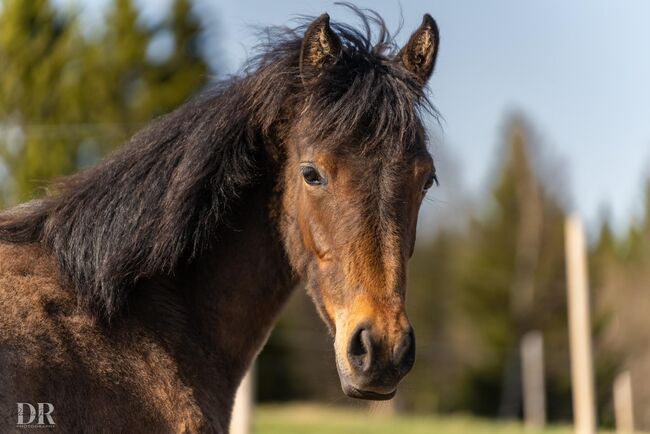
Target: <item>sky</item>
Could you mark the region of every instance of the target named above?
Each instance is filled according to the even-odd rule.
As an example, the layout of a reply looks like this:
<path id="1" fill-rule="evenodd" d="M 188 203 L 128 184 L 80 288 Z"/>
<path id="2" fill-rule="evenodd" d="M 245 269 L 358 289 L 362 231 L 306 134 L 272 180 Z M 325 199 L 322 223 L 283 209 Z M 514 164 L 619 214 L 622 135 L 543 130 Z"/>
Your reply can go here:
<path id="1" fill-rule="evenodd" d="M 597 0 L 523 2 L 519 0 L 453 1 L 374 0 L 352 2 L 361 7 L 369 7 L 382 14 L 390 29 L 397 29 L 402 14 L 403 28 L 396 40 L 402 45 L 428 11 L 436 20 L 441 32 L 441 44 L 435 72 L 429 83 L 432 100 L 444 118 L 440 126 L 430 126 L 441 137 L 439 146 L 458 161 L 457 167 L 468 191 L 476 197 L 487 194 L 498 153 L 505 119 L 509 113 L 520 112 L 531 122 L 546 151 L 557 163 L 563 191 L 570 199 L 571 206 L 593 226 L 600 221 L 603 209 L 607 207 L 616 227 L 622 229 L 641 212 L 641 195 L 646 178 L 650 176 L 650 25 L 650 2 L 643 0 L 616 2 Z M 350 13 L 331 2 L 312 0 L 281 0 L 267 1 L 237 0 L 221 1 L 201 0 L 196 8 L 202 19 L 214 29 L 208 34 L 206 50 L 220 74 L 235 73 L 256 44 L 255 26 L 290 24 L 299 15 L 318 15 L 327 11 L 334 20 L 351 21 Z M 156 20 L 165 13 L 171 0 L 137 0 L 143 7 L 144 19 Z M 85 0 L 85 6 L 93 15 L 107 0 Z M 541 180 L 550 184 L 558 180 Z"/>

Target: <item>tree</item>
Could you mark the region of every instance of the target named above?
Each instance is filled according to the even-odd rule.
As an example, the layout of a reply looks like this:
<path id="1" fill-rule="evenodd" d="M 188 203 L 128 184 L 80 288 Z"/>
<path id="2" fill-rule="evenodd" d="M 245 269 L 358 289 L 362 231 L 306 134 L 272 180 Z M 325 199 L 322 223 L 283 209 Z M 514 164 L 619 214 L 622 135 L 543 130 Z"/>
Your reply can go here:
<path id="1" fill-rule="evenodd" d="M 0 82 L 0 119 L 5 129 L 18 132 L 11 137 L 6 137 L 0 155 L 10 170 L 11 178 L 8 191 L 4 192 L 3 198 L 13 201 L 27 199 L 32 196 L 38 181 L 71 171 L 74 167 L 75 159 L 64 137 L 53 125 L 79 121 L 82 110 L 74 92 L 68 92 L 73 83 L 79 82 L 79 71 L 71 62 L 79 53 L 78 34 L 76 24 L 72 19 L 57 14 L 47 0 L 37 0 L 29 2 L 18 0 L 4 1 L 0 19 L 0 63 L 3 69 L 3 78 Z"/>
<path id="2" fill-rule="evenodd" d="M 132 0 L 115 0 L 110 7 L 106 19 L 106 31 L 102 37 L 89 44 L 85 60 L 86 71 L 86 85 L 89 91 L 86 103 L 93 121 L 117 124 L 126 135 L 152 115 L 144 109 L 146 99 L 151 91 L 145 78 L 147 66 L 146 52 L 153 32 L 138 23 L 138 13 Z"/>
<path id="3" fill-rule="evenodd" d="M 622 369 L 629 370 L 634 380 L 633 384 L 635 401 L 636 427 L 642 430 L 650 429 L 650 415 L 646 410 L 650 405 L 650 383 L 642 380 L 650 375 L 650 328 L 647 314 L 650 309 L 650 293 L 648 283 L 650 279 L 650 179 L 646 185 L 643 197 L 643 207 L 644 213 L 640 221 L 631 225 L 627 232 L 618 238 L 604 221 L 598 240 L 590 255 L 590 271 L 593 276 L 596 308 L 595 323 L 600 332 L 596 344 L 596 356 L 600 363 L 597 372 L 604 380 L 600 382 L 610 386 L 613 376 Z M 600 402 L 609 403 L 609 407 L 601 404 L 605 416 L 611 421 L 613 417 L 611 403 L 605 396 L 611 391 L 599 391 Z"/>
<path id="4" fill-rule="evenodd" d="M 440 228 L 431 241 L 421 242 L 409 266 L 409 279 L 407 296 L 409 317 L 416 331 L 417 351 L 417 361 L 412 371 L 406 379 L 401 395 L 404 406 L 420 411 L 429 411 L 445 412 L 459 410 L 459 391 L 458 384 L 464 366 L 457 356 L 456 339 L 459 332 L 456 322 L 456 297 L 459 281 L 458 265 L 462 260 L 463 239 L 461 233 L 445 228 Z"/>
<path id="5" fill-rule="evenodd" d="M 171 13 L 164 23 L 154 26 L 142 24 L 133 0 L 116 0 L 110 4 L 106 19 L 105 32 L 86 39 L 82 37 L 76 17 L 56 10 L 48 0 L 25 1 L 7 0 L 0 12 L 0 62 L 3 66 L 3 79 L 0 85 L 0 123 L 9 134 L 0 135 L 0 160 L 7 169 L 9 178 L 0 197 L 0 203 L 15 203 L 33 197 L 38 187 L 51 178 L 67 174 L 95 162 L 105 153 L 119 145 L 151 118 L 170 111 L 206 84 L 208 66 L 200 54 L 198 39 L 202 29 L 199 21 L 193 16 L 190 0 L 175 0 Z M 153 38 L 162 33 L 170 34 L 175 42 L 168 56 L 160 61 L 146 56 Z"/>
<path id="6" fill-rule="evenodd" d="M 199 37 L 201 33 L 201 26 L 197 18 L 193 16 L 190 0 L 175 0 L 167 25 L 159 33 L 172 35 L 174 49 L 167 59 L 148 68 L 147 80 L 153 89 L 150 95 L 155 95 L 155 97 L 146 102 L 145 106 L 148 112 L 155 113 L 170 107 L 175 107 L 183 102 L 186 98 L 204 85 L 207 79 L 208 68 L 200 51 Z"/>
<path id="7" fill-rule="evenodd" d="M 553 416 L 568 416 L 561 408 L 568 408 L 568 379 L 564 369 L 568 360 L 564 282 L 563 241 L 563 212 L 559 201 L 550 195 L 539 180 L 532 152 L 530 127 L 521 117 L 513 117 L 506 128 L 505 159 L 493 192 L 493 203 L 486 215 L 475 219 L 469 234 L 467 259 L 464 263 L 460 291 L 462 312 L 476 335 L 477 344 L 483 353 L 471 368 L 466 379 L 467 402 L 476 412 L 507 417 L 517 417 L 521 410 L 519 355 L 519 342 L 524 333 L 532 329 L 541 330 L 544 334 L 546 347 L 550 348 L 548 364 L 549 393 L 555 395 L 548 412 Z"/>
<path id="8" fill-rule="evenodd" d="M 645 187 L 643 197 L 643 218 L 640 229 L 640 235 L 642 239 L 643 247 L 643 254 L 644 259 L 649 260 L 650 258 L 650 179 L 648 179 L 645 184 Z"/>

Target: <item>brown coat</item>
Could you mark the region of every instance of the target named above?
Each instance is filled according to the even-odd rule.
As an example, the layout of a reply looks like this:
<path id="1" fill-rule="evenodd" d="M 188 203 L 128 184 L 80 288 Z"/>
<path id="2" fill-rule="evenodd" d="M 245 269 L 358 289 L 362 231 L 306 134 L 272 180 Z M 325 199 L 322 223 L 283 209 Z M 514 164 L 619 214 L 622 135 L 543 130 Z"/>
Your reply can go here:
<path id="1" fill-rule="evenodd" d="M 63 284 L 52 255 L 38 245 L 0 245 L 0 432 L 24 432 L 16 427 L 17 402 L 33 403 L 46 402 L 54 405 L 55 432 L 74 433 L 142 433 L 227 432 L 234 392 L 246 369 L 267 338 L 274 320 L 294 285 L 278 240 L 270 242 L 274 232 L 268 222 L 261 222 L 265 215 L 263 201 L 258 212 L 248 209 L 235 228 L 222 232 L 222 246 L 229 247 L 228 255 L 207 254 L 175 281 L 152 281 L 136 290 L 124 316 L 117 319 L 108 327 L 78 305 L 75 292 Z"/>
<path id="2" fill-rule="evenodd" d="M 227 432 L 234 393 L 246 369 L 267 338 L 274 320 L 294 285 L 278 240 L 271 242 L 274 233 L 264 221 L 263 202 L 258 213 L 249 209 L 234 229 L 222 232 L 222 246 L 233 247 L 226 253 L 207 254 L 174 281 L 151 281 L 136 290 L 125 315 L 106 326 L 86 309 L 78 307 L 75 292 L 63 284 L 52 255 L 38 245 L 0 245 L 0 432 L 25 432 L 17 427 L 17 403 L 52 403 L 56 433 L 162 433 Z"/>

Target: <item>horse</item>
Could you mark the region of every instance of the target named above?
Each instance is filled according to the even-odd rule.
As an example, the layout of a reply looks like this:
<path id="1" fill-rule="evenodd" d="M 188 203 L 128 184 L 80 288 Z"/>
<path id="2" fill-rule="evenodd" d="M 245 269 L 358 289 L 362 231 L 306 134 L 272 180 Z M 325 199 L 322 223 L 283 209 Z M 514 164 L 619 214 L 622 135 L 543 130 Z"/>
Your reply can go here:
<path id="1" fill-rule="evenodd" d="M 99 164 L 53 183 L 47 195 L 0 213 L 0 422 L 3 433 L 18 429 L 19 405 L 44 403 L 45 426 L 65 432 L 227 433 L 236 389 L 268 337 L 288 297 L 297 286 L 304 285 L 333 338 L 335 360 L 343 392 L 350 397 L 373 400 L 390 399 L 415 361 L 415 336 L 405 310 L 407 262 L 413 254 L 418 213 L 425 194 L 437 180 L 423 119 L 425 113 L 438 117 L 425 88 L 436 62 L 439 43 L 438 25 L 428 13 L 402 49 L 396 46 L 379 14 L 356 10 L 366 29 L 332 22 L 326 13 L 295 27 L 269 28 L 267 41 L 239 74 L 218 83 L 147 126 Z"/>

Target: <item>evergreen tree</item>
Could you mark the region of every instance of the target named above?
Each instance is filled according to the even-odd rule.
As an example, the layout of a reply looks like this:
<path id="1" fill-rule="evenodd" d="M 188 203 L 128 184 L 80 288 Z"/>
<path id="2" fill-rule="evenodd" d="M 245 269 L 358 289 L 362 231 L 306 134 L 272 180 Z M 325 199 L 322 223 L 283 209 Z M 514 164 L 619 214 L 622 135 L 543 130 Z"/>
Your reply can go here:
<path id="1" fill-rule="evenodd" d="M 549 411 L 552 416 L 567 416 L 568 398 L 566 366 L 568 362 L 564 281 L 563 226 L 563 212 L 557 201 L 547 193 L 537 176 L 531 153 L 529 128 L 521 118 L 513 118 L 507 127 L 505 160 L 493 193 L 493 204 L 485 216 L 474 220 L 469 237 L 467 259 L 464 263 L 460 292 L 462 312 L 475 333 L 482 357 L 477 358 L 466 380 L 468 404 L 478 413 L 517 417 L 521 411 L 519 351 L 520 338 L 529 330 L 541 330 L 544 335 L 546 348 L 553 348 L 548 353 L 547 366 L 549 393 L 554 396 Z"/>
<path id="2" fill-rule="evenodd" d="M 617 248 L 617 242 L 609 221 L 609 219 L 604 219 L 601 224 L 599 232 L 598 239 L 594 252 L 595 256 L 600 256 L 606 259 L 616 256 Z"/>
<path id="3" fill-rule="evenodd" d="M 637 428 L 644 430 L 650 429 L 650 415 L 645 410 L 650 406 L 650 383 L 640 380 L 650 375 L 650 331 L 647 312 L 650 308 L 649 285 L 650 279 L 650 181 L 646 186 L 643 205 L 644 213 L 641 219 L 632 225 L 624 235 L 617 239 L 606 220 L 602 225 L 597 242 L 590 256 L 590 271 L 595 302 L 594 328 L 596 329 L 595 352 L 597 385 L 611 385 L 615 375 L 623 369 L 630 371 L 634 382 L 635 408 Z M 611 403 L 609 387 L 599 387 L 598 391 L 601 414 L 604 421 L 613 424 L 613 410 Z"/>
<path id="4" fill-rule="evenodd" d="M 204 85 L 207 79 L 207 64 L 199 53 L 198 38 L 202 28 L 192 14 L 190 0 L 177 0 L 167 21 L 158 29 L 142 24 L 133 0 L 113 0 L 107 13 L 105 31 L 88 40 L 83 38 L 75 18 L 55 10 L 49 0 L 22 1 L 6 0 L 0 12 L 0 63 L 3 69 L 3 79 L 0 85 L 0 125 L 4 134 L 0 134 L 0 156 L 3 167 L 8 168 L 9 180 L 4 181 L 0 204 L 11 204 L 33 197 L 38 187 L 51 178 L 67 174 L 96 161 L 100 156 L 121 143 L 153 117 L 172 110 Z M 147 58 L 147 52 L 155 32 L 170 32 L 176 41 L 167 59 L 162 64 Z"/>
<path id="5" fill-rule="evenodd" d="M 420 411 L 429 411 L 444 412 L 459 410 L 459 394 L 458 383 L 463 366 L 456 356 L 455 340 L 456 326 L 454 309 L 459 280 L 458 265 L 462 260 L 461 253 L 462 240 L 460 235 L 446 229 L 440 229 L 431 241 L 420 244 L 409 266 L 408 292 L 407 296 L 409 317 L 416 331 L 417 351 L 417 362 L 407 378 L 400 394 L 404 406 Z"/>
<path id="6" fill-rule="evenodd" d="M 126 135 L 150 118 L 150 114 L 144 110 L 145 101 L 150 90 L 144 77 L 147 68 L 146 51 L 151 39 L 151 31 L 145 28 L 139 23 L 137 10 L 132 0 L 115 0 L 109 9 L 106 20 L 106 33 L 89 46 L 86 58 L 87 75 L 85 84 L 89 90 L 86 103 L 89 108 L 90 116 L 96 122 L 119 125 Z"/>
<path id="7" fill-rule="evenodd" d="M 82 110 L 79 100 L 69 90 L 79 80 L 79 71 L 73 60 L 79 53 L 78 32 L 75 22 L 56 13 L 47 0 L 38 0 L 27 2 L 19 0 L 4 1 L 0 16 L 0 64 L 3 72 L 0 84 L 0 122 L 6 130 L 17 132 L 10 137 L 5 136 L 0 151 L 0 156 L 10 171 L 11 178 L 3 192 L 2 199 L 12 201 L 29 199 L 40 182 L 53 176 L 71 171 L 74 167 L 75 155 L 67 146 L 65 134 L 55 125 L 78 121 Z"/>
<path id="8" fill-rule="evenodd" d="M 147 80 L 152 88 L 151 96 L 156 95 L 146 103 L 147 111 L 153 113 L 160 113 L 165 111 L 169 108 L 178 106 L 190 95 L 206 83 L 208 71 L 206 63 L 202 56 L 199 43 L 200 29 L 200 24 L 198 20 L 193 14 L 190 0 L 175 0 L 168 22 L 162 32 L 169 32 L 174 42 L 174 48 L 170 56 L 159 64 L 152 65 L 148 70 Z"/>
<path id="9" fill-rule="evenodd" d="M 641 226 L 641 236 L 643 240 L 643 244 L 644 248 L 643 250 L 645 260 L 650 259 L 650 178 L 646 182 L 643 197 L 643 218 Z"/>

